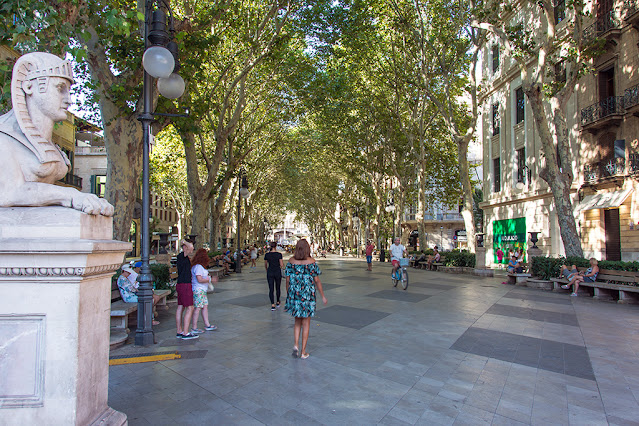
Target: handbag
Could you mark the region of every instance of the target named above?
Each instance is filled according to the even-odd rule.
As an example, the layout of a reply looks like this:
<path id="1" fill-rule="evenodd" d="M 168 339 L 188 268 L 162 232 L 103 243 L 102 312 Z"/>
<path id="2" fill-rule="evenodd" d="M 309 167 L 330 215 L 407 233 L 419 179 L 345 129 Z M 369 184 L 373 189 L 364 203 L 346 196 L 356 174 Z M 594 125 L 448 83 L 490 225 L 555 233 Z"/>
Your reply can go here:
<path id="1" fill-rule="evenodd" d="M 209 280 L 207 291 L 207 293 L 211 293 L 214 292 L 214 288 L 215 290 L 213 283 L 210 281 Z"/>

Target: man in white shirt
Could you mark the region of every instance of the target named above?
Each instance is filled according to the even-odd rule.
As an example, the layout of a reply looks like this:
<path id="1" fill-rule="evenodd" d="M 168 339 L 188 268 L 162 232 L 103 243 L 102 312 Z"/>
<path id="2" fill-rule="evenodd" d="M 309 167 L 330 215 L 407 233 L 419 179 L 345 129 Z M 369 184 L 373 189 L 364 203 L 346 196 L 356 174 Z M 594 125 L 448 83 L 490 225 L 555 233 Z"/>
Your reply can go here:
<path id="1" fill-rule="evenodd" d="M 393 243 L 390 248 L 391 254 L 391 262 L 393 266 L 392 274 L 394 274 L 400 266 L 399 260 L 407 255 L 407 252 L 404 246 L 400 244 L 400 238 L 396 237 Z"/>

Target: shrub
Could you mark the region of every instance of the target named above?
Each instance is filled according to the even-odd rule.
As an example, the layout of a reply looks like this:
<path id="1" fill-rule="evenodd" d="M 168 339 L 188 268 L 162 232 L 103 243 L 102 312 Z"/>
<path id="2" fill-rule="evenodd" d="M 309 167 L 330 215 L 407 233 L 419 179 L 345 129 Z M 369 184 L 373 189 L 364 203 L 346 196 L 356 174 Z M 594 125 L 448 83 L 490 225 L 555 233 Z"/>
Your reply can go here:
<path id="1" fill-rule="evenodd" d="M 453 250 L 453 251 L 442 253 L 442 256 L 445 256 L 445 266 L 464 267 L 475 267 L 475 260 L 476 262 L 475 254 L 465 251 Z"/>
<path id="2" fill-rule="evenodd" d="M 556 258 L 540 256 L 532 258 L 531 263 L 531 274 L 535 277 L 546 280 L 555 277 L 559 277 L 561 264 L 565 264 L 569 266 L 574 265 L 578 267 L 589 267 L 589 259 L 574 257 L 570 257 L 566 258 L 562 257 Z M 639 271 L 639 262 L 635 261 L 634 262 L 612 261 L 603 260 L 598 262 L 599 269 L 627 271 Z"/>
<path id="3" fill-rule="evenodd" d="M 163 264 L 151 264 L 150 266 L 154 279 L 155 289 L 173 289 L 169 286 L 170 278 L 169 265 Z"/>

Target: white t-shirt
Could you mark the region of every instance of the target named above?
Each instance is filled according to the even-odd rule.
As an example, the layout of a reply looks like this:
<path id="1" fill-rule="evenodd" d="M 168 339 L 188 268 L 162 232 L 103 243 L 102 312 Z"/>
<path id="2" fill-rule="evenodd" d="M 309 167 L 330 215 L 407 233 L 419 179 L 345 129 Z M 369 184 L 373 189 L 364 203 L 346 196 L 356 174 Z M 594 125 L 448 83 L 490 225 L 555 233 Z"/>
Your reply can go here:
<path id="1" fill-rule="evenodd" d="M 392 244 L 390 249 L 391 253 L 391 260 L 398 260 L 402 258 L 405 250 L 404 246 L 400 244 L 398 245 Z"/>
<path id="2" fill-rule="evenodd" d="M 200 264 L 197 264 L 192 267 L 191 271 L 192 275 L 192 290 L 194 291 L 198 289 L 206 291 L 208 288 L 208 282 L 202 283 L 197 280 L 197 275 L 204 277 L 208 277 L 209 275 L 208 271 Z"/>

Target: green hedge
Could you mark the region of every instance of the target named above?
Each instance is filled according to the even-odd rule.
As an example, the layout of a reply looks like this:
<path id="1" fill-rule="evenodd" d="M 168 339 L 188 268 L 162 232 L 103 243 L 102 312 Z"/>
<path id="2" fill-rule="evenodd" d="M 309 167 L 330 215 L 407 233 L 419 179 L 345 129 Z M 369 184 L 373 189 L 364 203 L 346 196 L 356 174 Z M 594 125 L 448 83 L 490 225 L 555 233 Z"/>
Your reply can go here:
<path id="1" fill-rule="evenodd" d="M 445 266 L 458 267 L 469 267 L 474 268 L 476 263 L 476 259 L 475 254 L 467 251 L 454 250 L 449 252 L 443 252 L 441 253 L 445 260 L 444 259 Z"/>
<path id="2" fill-rule="evenodd" d="M 561 265 L 565 264 L 569 266 L 574 265 L 578 267 L 589 267 L 589 259 L 574 257 L 561 257 L 557 258 L 547 257 L 533 257 L 531 261 L 531 274 L 535 277 L 545 280 L 559 276 Z M 598 265 L 600 269 L 628 271 L 639 271 L 639 262 L 607 261 L 599 261 Z"/>

